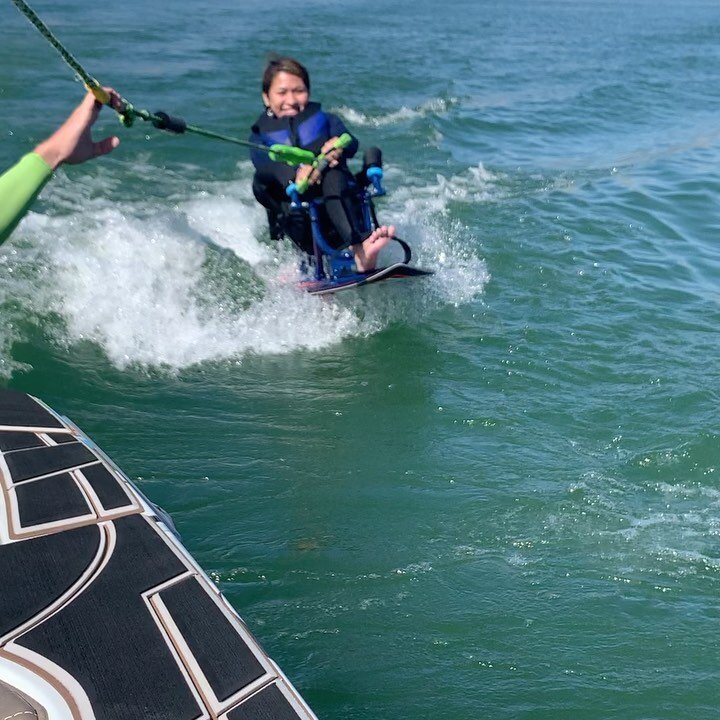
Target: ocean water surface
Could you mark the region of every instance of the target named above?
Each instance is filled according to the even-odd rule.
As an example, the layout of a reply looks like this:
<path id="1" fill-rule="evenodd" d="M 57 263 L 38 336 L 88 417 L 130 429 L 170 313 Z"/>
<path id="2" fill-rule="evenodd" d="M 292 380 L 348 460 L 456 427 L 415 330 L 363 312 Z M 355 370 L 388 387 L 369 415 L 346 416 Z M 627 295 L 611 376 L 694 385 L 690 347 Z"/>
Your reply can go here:
<path id="1" fill-rule="evenodd" d="M 263 212 L 251 197 L 251 165 L 243 148 L 191 136 L 170 137 L 140 123 L 126 130 L 105 110 L 96 134 L 119 133 L 123 144 L 108 159 L 60 171 L 0 254 L 0 376 L 4 385 L 35 394 L 82 427 L 175 521 L 184 541 L 322 720 L 373 718 L 656 720 L 715 718 L 720 688 L 720 493 L 718 328 L 720 324 L 720 84 L 720 6 L 714 1 L 525 0 L 370 1 L 278 0 L 92 3 L 87 0 L 34 0 L 33 7 L 91 73 L 141 107 L 180 115 L 196 126 L 243 137 L 260 109 L 259 78 L 269 51 L 294 54 L 310 68 L 314 100 L 342 116 L 363 144 L 384 148 L 388 193 L 378 210 L 412 244 L 418 265 L 437 269 L 429 280 L 367 288 L 330 301 L 302 295 L 291 284 L 294 254 L 266 239 Z M 4 169 L 43 138 L 82 97 L 82 89 L 54 51 L 9 2 L 0 6 L 0 164 Z"/>

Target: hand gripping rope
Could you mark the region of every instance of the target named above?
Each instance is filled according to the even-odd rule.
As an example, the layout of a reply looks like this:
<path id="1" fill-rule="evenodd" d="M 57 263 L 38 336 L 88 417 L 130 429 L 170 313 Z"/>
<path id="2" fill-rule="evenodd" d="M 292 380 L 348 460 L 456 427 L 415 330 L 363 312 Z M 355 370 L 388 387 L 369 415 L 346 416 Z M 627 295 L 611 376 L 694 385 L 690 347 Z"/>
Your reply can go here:
<path id="1" fill-rule="evenodd" d="M 122 96 L 118 96 L 120 100 L 120 108 L 111 103 L 112 99 L 97 80 L 86 72 L 80 64 L 57 39 L 47 26 L 24 0 L 10 0 L 15 5 L 49 43 L 53 46 L 63 59 L 100 103 L 112 107 L 118 114 L 122 123 L 127 127 L 131 127 L 136 118 L 151 122 L 156 128 L 177 134 L 190 133 L 247 147 L 269 153 L 271 160 L 285 163 L 292 166 L 307 164 L 316 166 L 320 159 L 310 151 L 282 144 L 267 146 L 249 142 L 238 138 L 206 130 L 186 123 L 182 118 L 174 117 L 159 111 L 154 113 L 141 109 L 137 109 Z"/>

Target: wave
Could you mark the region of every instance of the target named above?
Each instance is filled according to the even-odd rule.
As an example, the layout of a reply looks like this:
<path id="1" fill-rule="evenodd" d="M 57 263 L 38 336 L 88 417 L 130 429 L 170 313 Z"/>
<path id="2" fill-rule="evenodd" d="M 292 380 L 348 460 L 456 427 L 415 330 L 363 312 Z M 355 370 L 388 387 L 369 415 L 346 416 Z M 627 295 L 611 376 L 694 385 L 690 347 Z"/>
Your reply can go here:
<path id="1" fill-rule="evenodd" d="M 265 243 L 265 214 L 250 195 L 249 178 L 227 182 L 203 183 L 201 190 L 189 180 L 171 199 L 151 198 L 136 202 L 108 200 L 115 178 L 95 177 L 91 196 L 78 201 L 77 193 L 87 193 L 61 174 L 44 196 L 51 213 L 31 212 L 0 254 L 0 272 L 4 277 L 0 308 L 4 320 L 0 338 L 0 373 L 6 377 L 23 368 L 12 359 L 12 344 L 36 333 L 68 353 L 76 343 L 90 342 L 100 347 L 116 368 L 166 369 L 172 373 L 203 362 L 236 361 L 248 354 L 279 354 L 302 350 L 318 351 L 348 338 L 376 333 L 393 322 L 413 322 L 436 306 L 466 303 L 481 293 L 488 279 L 485 263 L 472 249 L 478 245 L 465 228 L 447 215 L 447 202 L 465 186 L 469 195 L 474 170 L 465 178 L 437 181 L 448 189 L 440 194 L 435 183 L 411 189 L 399 187 L 382 213 L 414 247 L 417 265 L 436 269 L 434 277 L 401 287 L 381 287 L 366 293 L 349 293 L 330 302 L 303 293 L 295 287 L 296 257 L 291 248 Z"/>
<path id="2" fill-rule="evenodd" d="M 403 106 L 397 110 L 376 115 L 367 114 L 346 106 L 337 107 L 332 110 L 353 125 L 379 127 L 412 120 L 432 115 L 444 115 L 454 106 L 458 104 L 458 98 L 437 98 L 429 100 L 414 108 Z"/>

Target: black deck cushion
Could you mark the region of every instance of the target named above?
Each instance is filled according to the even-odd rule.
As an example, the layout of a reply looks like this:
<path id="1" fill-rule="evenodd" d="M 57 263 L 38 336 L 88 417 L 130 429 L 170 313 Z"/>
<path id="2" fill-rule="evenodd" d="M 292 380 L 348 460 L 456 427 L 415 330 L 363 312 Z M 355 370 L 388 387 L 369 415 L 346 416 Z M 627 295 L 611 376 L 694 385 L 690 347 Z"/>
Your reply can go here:
<path id="1" fill-rule="evenodd" d="M 15 390 L 3 389 L 0 392 L 0 425 L 28 427 L 59 428 L 63 427 L 56 417 L 50 413 L 27 394 Z"/>
<path id="2" fill-rule="evenodd" d="M 113 554 L 100 576 L 68 606 L 17 640 L 18 644 L 43 655 L 73 675 L 87 693 L 98 720 L 190 720 L 202 714 L 199 707 L 141 596 L 143 592 L 185 571 L 185 567 L 142 515 L 131 515 L 114 521 L 118 538 Z"/>
<path id="3" fill-rule="evenodd" d="M 298 720 L 298 714 L 278 688 L 274 685 L 270 685 L 251 697 L 238 707 L 228 713 L 228 720 Z"/>
<path id="4" fill-rule="evenodd" d="M 83 468 L 82 472 L 89 482 L 103 505 L 104 509 L 109 510 L 132 505 L 131 501 L 120 485 L 118 481 L 108 470 L 104 465 L 99 464 Z"/>
<path id="5" fill-rule="evenodd" d="M 59 444 L 65 443 L 72 442 L 76 441 L 76 437 L 70 433 L 48 433 L 49 437 L 55 442 Z"/>
<path id="6" fill-rule="evenodd" d="M 0 635 L 4 635 L 36 615 L 53 602 L 73 584 L 87 568 L 97 553 L 101 533 L 97 526 L 89 526 L 59 533 L 0 546 Z"/>
<path id="7" fill-rule="evenodd" d="M 43 479 L 18 485 L 16 491 L 21 525 L 25 528 L 30 526 L 70 519 L 89 514 L 92 510 L 73 477 L 68 472 L 57 475 L 53 475 Z"/>
<path id="8" fill-rule="evenodd" d="M 14 450 L 36 447 L 43 447 L 44 443 L 35 433 L 16 431 L 0 432 L 0 450 L 4 452 Z"/>
<path id="9" fill-rule="evenodd" d="M 8 466 L 14 483 L 40 476 L 72 468 L 98 459 L 83 443 L 74 442 L 60 445 L 14 451 L 5 454 L 4 458 Z"/>
<path id="10" fill-rule="evenodd" d="M 163 590 L 160 595 L 218 699 L 223 701 L 249 684 L 267 673 L 226 617 L 194 577 Z"/>

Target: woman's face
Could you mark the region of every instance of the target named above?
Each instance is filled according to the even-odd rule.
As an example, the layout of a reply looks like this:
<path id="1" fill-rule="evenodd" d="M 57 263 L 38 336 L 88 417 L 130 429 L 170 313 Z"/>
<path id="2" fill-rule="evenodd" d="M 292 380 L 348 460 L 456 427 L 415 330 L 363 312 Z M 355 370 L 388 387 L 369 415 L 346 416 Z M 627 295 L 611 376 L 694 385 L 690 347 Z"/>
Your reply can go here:
<path id="1" fill-rule="evenodd" d="M 290 117 L 296 115 L 304 110 L 309 100 L 309 92 L 302 78 L 280 70 L 274 77 L 268 92 L 262 94 L 263 100 L 276 117 Z"/>

